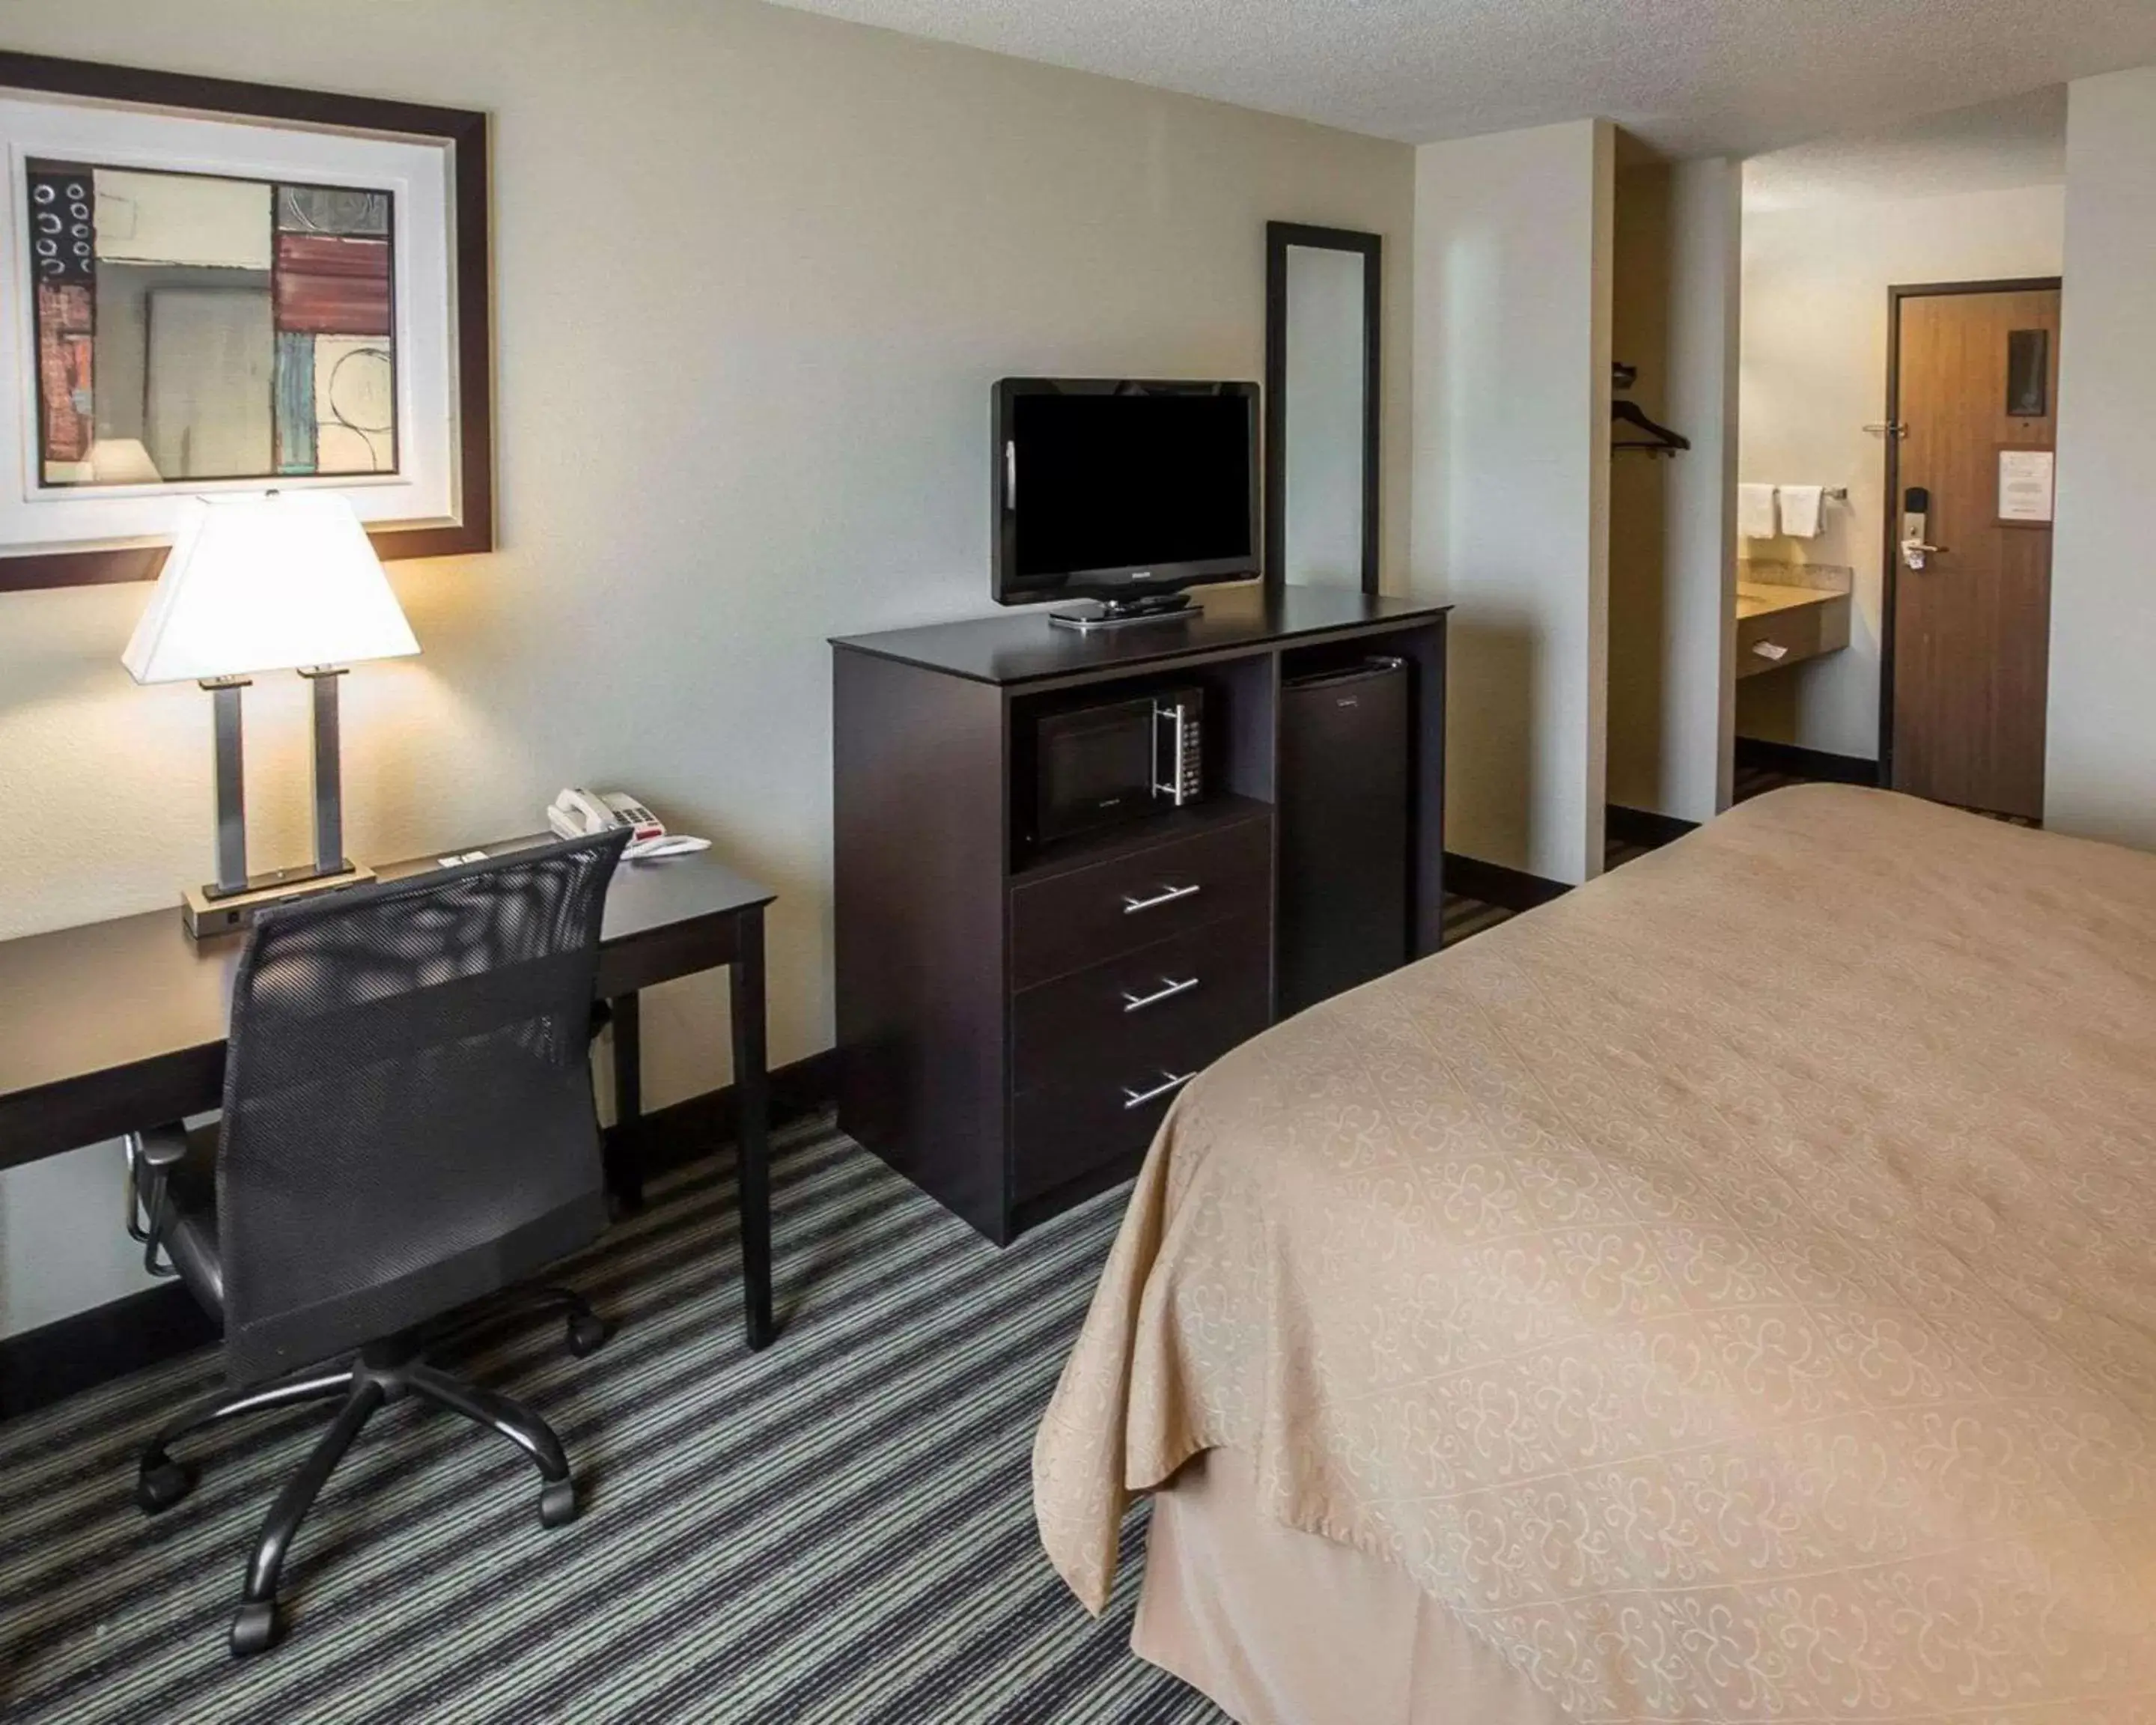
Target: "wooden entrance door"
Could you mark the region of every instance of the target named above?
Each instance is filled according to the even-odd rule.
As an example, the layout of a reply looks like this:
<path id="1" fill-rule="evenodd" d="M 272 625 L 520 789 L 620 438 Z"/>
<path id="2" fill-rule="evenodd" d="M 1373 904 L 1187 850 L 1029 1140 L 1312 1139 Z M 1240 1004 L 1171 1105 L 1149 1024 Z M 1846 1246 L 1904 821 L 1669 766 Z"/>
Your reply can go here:
<path id="1" fill-rule="evenodd" d="M 2056 448 L 2061 295 L 2056 282 L 1900 289 L 1893 290 L 1889 418 L 1903 429 L 1898 442 L 1890 435 L 1887 593 L 1888 684 L 1883 716 L 1889 783 L 1896 788 L 1945 803 L 2033 819 L 2041 818 L 2052 536 L 2050 523 L 2001 520 L 2001 454 Z M 1923 569 L 1912 569 L 1901 547 L 1904 495 L 1913 486 L 1929 492 Z"/>

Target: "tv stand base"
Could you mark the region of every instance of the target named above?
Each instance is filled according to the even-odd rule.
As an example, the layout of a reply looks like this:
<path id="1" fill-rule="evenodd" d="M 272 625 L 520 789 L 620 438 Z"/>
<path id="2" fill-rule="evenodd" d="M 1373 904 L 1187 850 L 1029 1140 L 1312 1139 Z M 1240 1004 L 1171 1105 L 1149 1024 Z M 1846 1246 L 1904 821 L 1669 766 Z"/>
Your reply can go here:
<path id="1" fill-rule="evenodd" d="M 1111 600 L 1071 609 L 1058 609 L 1049 613 L 1051 625 L 1085 631 L 1133 624 L 1175 620 L 1196 614 L 1197 608 L 1188 593 L 1174 593 L 1147 595 L 1127 600 Z"/>

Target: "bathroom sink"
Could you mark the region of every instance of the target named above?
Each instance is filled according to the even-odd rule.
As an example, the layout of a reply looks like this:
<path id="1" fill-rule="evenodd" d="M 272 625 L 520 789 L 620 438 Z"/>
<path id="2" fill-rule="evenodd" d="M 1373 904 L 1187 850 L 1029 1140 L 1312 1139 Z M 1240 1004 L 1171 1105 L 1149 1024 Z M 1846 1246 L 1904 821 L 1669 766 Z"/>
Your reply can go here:
<path id="1" fill-rule="evenodd" d="M 1849 641 L 1851 594 L 1842 590 L 1739 581 L 1737 587 L 1738 635 L 1735 676 L 1739 679 L 1794 665 L 1847 646 Z"/>

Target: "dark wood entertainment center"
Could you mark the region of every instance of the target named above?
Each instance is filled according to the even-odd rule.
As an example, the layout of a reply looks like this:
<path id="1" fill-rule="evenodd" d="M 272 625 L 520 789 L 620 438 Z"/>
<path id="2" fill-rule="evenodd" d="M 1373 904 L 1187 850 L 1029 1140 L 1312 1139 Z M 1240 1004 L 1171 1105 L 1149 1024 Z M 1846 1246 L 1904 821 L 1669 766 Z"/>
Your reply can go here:
<path id="1" fill-rule="evenodd" d="M 1086 633 L 1054 628 L 1037 612 L 834 639 L 834 865 L 840 1127 L 998 1244 L 1132 1173 L 1183 1080 L 1275 1021 L 1277 939 L 1276 790 L 1282 680 L 1376 652 L 1406 660 L 1410 677 L 1408 952 L 1419 957 L 1438 948 L 1443 911 L 1443 728 L 1446 607 L 1342 589 L 1250 586 L 1216 590 L 1187 619 Z M 1014 737 L 1047 702 L 1140 690 L 1165 676 L 1204 690 L 1209 795 L 1193 804 L 1047 847 L 1026 842 Z"/>

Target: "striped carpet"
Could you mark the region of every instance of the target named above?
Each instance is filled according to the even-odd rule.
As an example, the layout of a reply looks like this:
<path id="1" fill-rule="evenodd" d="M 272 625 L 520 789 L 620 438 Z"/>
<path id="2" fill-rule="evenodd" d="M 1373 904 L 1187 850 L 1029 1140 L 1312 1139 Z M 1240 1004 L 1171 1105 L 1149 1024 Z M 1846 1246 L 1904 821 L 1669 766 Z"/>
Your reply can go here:
<path id="1" fill-rule="evenodd" d="M 1089 1620 L 1040 1555 L 1029 1507 L 1029 1446 L 1122 1212 L 1120 1190 L 1043 1227 L 1002 1254 L 820 1120 L 783 1136 L 774 1171 L 780 1341 L 757 1356 L 742 1343 L 731 1158 L 698 1164 L 654 1185 L 652 1204 L 567 1271 L 619 1328 L 600 1353 L 575 1361 L 548 1324 L 454 1365 L 530 1402 L 561 1432 L 586 1489 L 582 1518 L 556 1533 L 540 1529 L 530 1466 L 495 1438 L 409 1400 L 377 1416 L 323 1495 L 286 1568 L 285 1644 L 245 1663 L 224 1650 L 244 1556 L 267 1502 L 311 1444 L 319 1418 L 274 1414 L 181 1445 L 204 1466 L 194 1494 L 154 1522 L 131 1506 L 132 1455 L 152 1426 L 216 1383 L 215 1356 L 200 1353 L 0 1427 L 0 1713 L 11 1721 L 217 1721 L 218 1725 L 294 1725 L 300 1721 L 705 1721 L 1219 1725 L 1224 1715 L 1127 1651 L 1137 1563 L 1130 1563 L 1106 1619 Z M 1142 1548 L 1143 1510 L 1126 1527 L 1127 1555 Z"/>
<path id="2" fill-rule="evenodd" d="M 216 1354 L 205 1351 L 0 1426 L 0 1714 L 10 1721 L 213 1721 L 228 1725 L 341 1721 L 678 1720 L 860 1725 L 1226 1725 L 1204 1698 L 1128 1653 L 1145 1509 L 1125 1528 L 1126 1568 L 1106 1616 L 1087 1620 L 1041 1557 L 1029 1510 L 1029 1443 L 1122 1214 L 1123 1191 L 1105 1194 L 999 1253 L 822 1119 L 781 1135 L 773 1166 L 779 1343 L 758 1356 L 742 1345 L 731 1157 L 695 1165 L 654 1184 L 650 1205 L 563 1271 L 617 1327 L 600 1353 L 575 1361 L 544 1322 L 449 1366 L 531 1403 L 562 1435 L 583 1484 L 583 1515 L 562 1532 L 540 1529 L 532 1471 L 497 1439 L 412 1401 L 379 1414 L 317 1502 L 285 1571 L 285 1644 L 245 1663 L 224 1650 L 244 1558 L 270 1499 L 306 1453 L 329 1410 L 256 1417 L 182 1442 L 202 1480 L 186 1502 L 152 1522 L 132 1507 L 133 1458 L 152 1429 L 219 1383 Z M 1510 911 L 1456 896 L 1445 906 L 1447 945 L 1504 921 Z"/>

